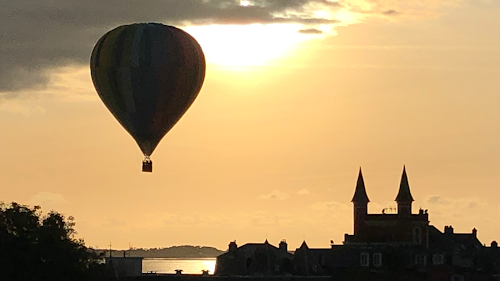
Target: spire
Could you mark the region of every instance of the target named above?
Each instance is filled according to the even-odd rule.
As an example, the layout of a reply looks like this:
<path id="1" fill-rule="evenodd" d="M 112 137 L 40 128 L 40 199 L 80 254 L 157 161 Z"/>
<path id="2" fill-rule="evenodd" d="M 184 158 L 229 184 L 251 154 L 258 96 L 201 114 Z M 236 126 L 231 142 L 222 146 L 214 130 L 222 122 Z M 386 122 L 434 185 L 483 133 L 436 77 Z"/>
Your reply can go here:
<path id="1" fill-rule="evenodd" d="M 351 202 L 367 204 L 369 202 L 370 202 L 367 195 L 363 178 L 361 167 L 360 166 L 355 192 Z"/>
<path id="2" fill-rule="evenodd" d="M 399 202 L 404 203 L 413 202 L 414 200 L 411 194 L 410 190 L 406 171 L 406 170 L 404 165 L 400 184 L 399 191 L 395 200 L 396 202 L 401 203 Z"/>
<path id="3" fill-rule="evenodd" d="M 303 240 L 303 242 L 300 247 L 300 249 L 309 249 L 308 245 L 307 245 L 305 240 Z"/>

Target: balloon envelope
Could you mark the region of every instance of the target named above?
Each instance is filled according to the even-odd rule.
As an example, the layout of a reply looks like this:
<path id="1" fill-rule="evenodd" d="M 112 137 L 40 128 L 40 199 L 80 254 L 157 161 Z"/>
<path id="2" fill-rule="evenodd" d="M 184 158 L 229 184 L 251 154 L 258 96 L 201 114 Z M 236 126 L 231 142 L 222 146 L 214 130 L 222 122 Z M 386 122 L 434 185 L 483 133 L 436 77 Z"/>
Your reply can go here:
<path id="1" fill-rule="evenodd" d="M 114 116 L 136 141 L 145 156 L 150 156 L 162 138 L 177 122 L 187 110 L 196 98 L 202 86 L 205 75 L 205 59 L 201 48 L 194 38 L 185 32 L 175 27 L 153 23 L 140 23 L 117 27 L 102 36 L 93 49 L 90 65 L 92 79 L 97 92 L 104 103 Z"/>

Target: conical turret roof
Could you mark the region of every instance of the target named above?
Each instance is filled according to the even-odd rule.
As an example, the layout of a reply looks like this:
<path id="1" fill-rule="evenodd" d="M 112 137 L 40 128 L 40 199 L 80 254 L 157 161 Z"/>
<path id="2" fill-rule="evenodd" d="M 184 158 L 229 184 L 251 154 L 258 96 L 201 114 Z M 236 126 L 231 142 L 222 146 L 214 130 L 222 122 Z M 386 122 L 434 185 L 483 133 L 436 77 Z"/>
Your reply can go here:
<path id="1" fill-rule="evenodd" d="M 369 202 L 371 202 L 370 201 L 367 195 L 366 191 L 363 177 L 361 168 L 360 166 L 355 192 L 351 202 L 357 203 L 361 203 L 365 204 Z"/>
<path id="2" fill-rule="evenodd" d="M 396 202 L 401 203 L 413 202 L 414 200 L 411 194 L 409 185 L 406 170 L 404 165 L 399 190 L 397 196 L 395 200 Z"/>

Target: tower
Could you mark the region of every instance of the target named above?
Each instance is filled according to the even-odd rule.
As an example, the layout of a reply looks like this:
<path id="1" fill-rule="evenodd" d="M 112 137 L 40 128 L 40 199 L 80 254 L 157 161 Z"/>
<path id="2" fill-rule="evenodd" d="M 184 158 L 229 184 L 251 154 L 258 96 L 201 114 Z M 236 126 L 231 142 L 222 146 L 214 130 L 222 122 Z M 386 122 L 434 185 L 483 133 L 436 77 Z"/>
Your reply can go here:
<path id="1" fill-rule="evenodd" d="M 410 190 L 407 176 L 405 167 L 404 165 L 399 190 L 397 196 L 395 200 L 397 203 L 397 211 L 399 216 L 402 217 L 408 217 L 411 215 L 411 211 L 412 203 L 414 200 L 411 194 Z"/>
<path id="2" fill-rule="evenodd" d="M 354 212 L 354 235 L 358 234 L 362 228 L 367 214 L 367 206 L 370 201 L 369 200 L 367 195 L 363 178 L 361 167 L 360 168 L 354 195 L 352 199 Z"/>

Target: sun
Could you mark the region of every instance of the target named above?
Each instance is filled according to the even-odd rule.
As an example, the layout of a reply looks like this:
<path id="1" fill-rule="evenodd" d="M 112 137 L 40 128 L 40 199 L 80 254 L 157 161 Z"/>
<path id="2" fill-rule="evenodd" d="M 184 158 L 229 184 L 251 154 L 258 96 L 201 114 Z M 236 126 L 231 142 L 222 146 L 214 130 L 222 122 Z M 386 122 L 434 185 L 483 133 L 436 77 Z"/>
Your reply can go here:
<path id="1" fill-rule="evenodd" d="M 191 26 L 184 29 L 194 37 L 200 44 L 206 56 L 207 62 L 217 64 L 223 66 L 242 69 L 246 66 L 254 66 L 270 64 L 274 61 L 290 56 L 297 44 L 312 38 L 312 35 L 298 33 L 302 26 L 294 24 L 251 24 L 247 25 L 221 25 Z"/>

